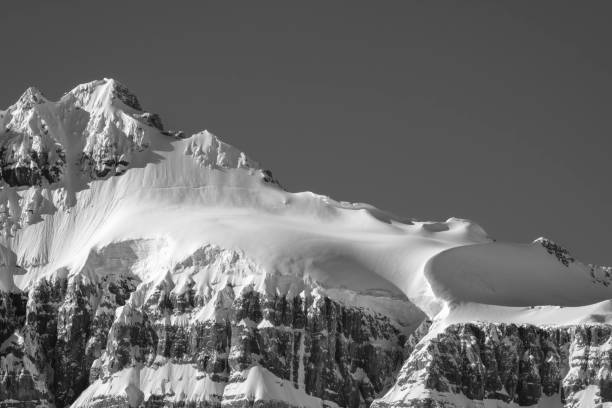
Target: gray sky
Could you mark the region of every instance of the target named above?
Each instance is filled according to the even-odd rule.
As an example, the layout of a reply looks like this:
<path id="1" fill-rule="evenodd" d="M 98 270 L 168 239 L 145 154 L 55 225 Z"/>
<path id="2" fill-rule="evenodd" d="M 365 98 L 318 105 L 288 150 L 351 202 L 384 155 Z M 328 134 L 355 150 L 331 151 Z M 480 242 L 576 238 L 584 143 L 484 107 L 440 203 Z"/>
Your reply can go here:
<path id="1" fill-rule="evenodd" d="M 206 128 L 267 166 L 290 191 L 312 190 L 342 200 L 367 202 L 401 215 L 431 220 L 455 216 L 473 219 L 499 240 L 526 242 L 543 235 L 561 243 L 586 262 L 612 264 L 610 204 L 612 200 L 610 162 L 612 154 L 612 3 L 604 1 L 578 2 L 543 1 L 471 2 L 412 1 L 364 2 L 275 2 L 41 1 L 4 3 L 0 12 L 0 33 L 3 43 L 0 70 L 0 106 L 4 108 L 16 100 L 26 87 L 34 84 L 53 100 L 79 83 L 105 77 L 117 78 L 133 91 L 146 109 L 160 113 L 167 127 L 191 132 Z"/>

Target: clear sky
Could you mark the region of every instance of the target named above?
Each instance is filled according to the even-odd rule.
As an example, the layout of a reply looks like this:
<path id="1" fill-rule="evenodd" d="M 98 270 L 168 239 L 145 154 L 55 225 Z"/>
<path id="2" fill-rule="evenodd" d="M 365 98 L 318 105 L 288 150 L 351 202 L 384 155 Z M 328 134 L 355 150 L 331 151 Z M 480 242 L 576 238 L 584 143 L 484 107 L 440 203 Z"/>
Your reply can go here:
<path id="1" fill-rule="evenodd" d="M 16 1 L 1 4 L 0 107 L 7 107 L 31 84 L 54 100 L 79 83 L 110 76 L 130 87 L 147 110 L 160 113 L 167 127 L 192 132 L 206 128 L 261 162 L 291 191 L 311 190 L 341 200 L 367 202 L 406 217 L 437 220 L 453 216 L 474 219 L 498 240 L 528 242 L 542 235 L 560 242 L 585 262 L 612 264 L 610 205 L 612 201 L 612 2 L 603 1 L 473 2 L 411 1 L 327 2 L 262 1 L 172 2 L 146 1 Z"/>

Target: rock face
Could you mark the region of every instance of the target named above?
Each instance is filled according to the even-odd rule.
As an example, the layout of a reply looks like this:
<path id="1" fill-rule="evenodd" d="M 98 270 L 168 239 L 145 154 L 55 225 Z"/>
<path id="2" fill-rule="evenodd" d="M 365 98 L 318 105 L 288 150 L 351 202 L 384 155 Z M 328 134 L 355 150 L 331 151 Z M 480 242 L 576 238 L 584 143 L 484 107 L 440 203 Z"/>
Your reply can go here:
<path id="1" fill-rule="evenodd" d="M 3 326 L 0 373 L 0 391 L 5 407 L 29 405 L 120 406 L 143 404 L 147 406 L 242 406 L 254 403 L 248 379 L 252 370 L 262 370 L 264 378 L 258 376 L 256 382 L 272 378 L 298 390 L 303 397 L 317 397 L 343 407 L 367 406 L 384 390 L 391 386 L 405 357 L 403 346 L 406 340 L 399 327 L 387 318 L 364 309 L 345 305 L 305 288 L 301 293 L 284 295 L 261 293 L 246 285 L 238 293 L 231 284 L 215 289 L 199 290 L 192 279 L 178 287 L 169 276 L 154 284 L 140 284 L 134 276 L 111 273 L 95 283 L 80 274 L 38 280 L 28 295 L 27 308 L 19 295 L 4 295 L 2 317 L 8 324 Z M 188 370 L 189 376 L 206 380 L 215 391 L 199 389 L 191 378 L 167 378 L 169 366 L 177 371 Z M 124 379 L 125 372 L 140 373 L 140 381 L 133 383 Z M 131 392 L 118 394 L 108 389 L 133 385 Z M 229 256 L 240 264 L 240 255 L 217 252 L 218 257 Z M 278 406 L 287 406 L 287 401 L 277 401 Z M 167 380 L 167 384 L 156 384 L 163 379 Z"/>
<path id="2" fill-rule="evenodd" d="M 9 293 L 0 291 L 0 344 L 9 338 L 17 328 L 23 324 L 25 304 L 24 298 L 20 294 L 14 293 Z"/>
<path id="3" fill-rule="evenodd" d="M 60 277 L 49 280 L 39 280 L 28 294 L 27 304 L 16 295 L 11 296 L 13 303 L 13 331 L 0 348 L 0 395 L 7 406 L 33 405 L 54 403 L 58 406 L 67 406 L 88 383 L 90 364 L 105 344 L 109 326 L 112 321 L 107 314 L 123 302 L 134 288 L 132 279 L 105 280 L 96 284 L 84 282 L 81 276 L 70 279 Z"/>
<path id="4" fill-rule="evenodd" d="M 109 275 L 98 282 L 89 282 L 80 275 L 39 281 L 26 298 L 16 294 L 2 294 L 2 345 L 0 349 L 0 397 L 3 407 L 47 405 L 84 407 L 135 406 L 252 406 L 254 396 L 251 382 L 266 382 L 266 376 L 297 392 L 295 407 L 300 399 L 316 397 L 315 406 L 334 404 L 341 407 L 478 407 L 485 399 L 523 406 L 589 407 L 612 401 L 612 329 L 609 325 L 593 324 L 559 327 L 504 324 L 454 324 L 435 335 L 427 333 L 432 322 L 426 320 L 413 334 L 406 338 L 390 320 L 359 308 L 348 306 L 314 292 L 288 296 L 269 295 L 247 288 L 237 293 L 231 285 L 199 294 L 192 283 L 178 289 L 169 279 L 153 285 L 139 285 L 136 277 Z M 274 400 L 271 393 L 268 406 L 292 406 L 288 401 Z"/>
<path id="5" fill-rule="evenodd" d="M 568 250 L 549 239 L 541 237 L 535 240 L 534 243 L 537 243 L 543 246 L 549 254 L 553 255 L 566 267 L 575 262 L 575 260 L 570 254 Z"/>
<path id="6" fill-rule="evenodd" d="M 484 400 L 496 400 L 521 406 L 592 407 L 611 401 L 612 379 L 610 375 L 612 336 L 612 328 L 608 325 L 582 325 L 552 328 L 545 328 L 529 325 L 489 324 L 458 324 L 450 326 L 441 333 L 422 340 L 400 370 L 396 384 L 388 394 L 373 403 L 371 407 L 481 407 Z"/>

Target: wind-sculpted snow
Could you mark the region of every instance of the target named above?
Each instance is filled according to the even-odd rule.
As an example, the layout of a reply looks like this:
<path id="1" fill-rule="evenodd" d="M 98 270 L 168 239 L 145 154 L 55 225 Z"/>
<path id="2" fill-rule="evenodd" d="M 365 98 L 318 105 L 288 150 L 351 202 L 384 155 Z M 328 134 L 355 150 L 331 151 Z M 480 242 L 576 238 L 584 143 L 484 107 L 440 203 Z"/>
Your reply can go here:
<path id="1" fill-rule="evenodd" d="M 473 302 L 485 304 L 507 306 L 534 306 L 543 305 L 582 306 L 610 299 L 612 292 L 609 287 L 592 279 L 589 267 L 574 261 L 569 262 L 567 252 L 560 258 L 559 251 L 553 251 L 537 243 L 530 244 L 491 243 L 451 249 L 432 259 L 425 273 L 437 296 L 451 302 Z"/>
<path id="2" fill-rule="evenodd" d="M 610 268 L 585 265 L 574 259 L 567 250 L 545 238 L 526 245 L 493 242 L 477 223 L 455 218 L 436 223 L 402 219 L 367 204 L 341 202 L 309 192 L 291 193 L 281 188 L 277 180 L 246 154 L 206 130 L 187 137 L 180 132 L 165 130 L 160 116 L 144 110 L 137 97 L 117 81 L 106 79 L 80 85 L 54 102 L 32 87 L 0 117 L 0 407 L 68 406 L 81 407 L 247 407 L 357 407 L 420 404 L 450 407 L 534 405 L 589 407 L 599 401 L 607 404 L 609 368 L 606 346 L 597 346 L 598 360 L 585 357 L 585 363 L 600 371 L 572 377 L 570 370 L 543 382 L 542 339 L 554 333 L 555 367 L 568 367 L 581 361 L 562 350 L 586 350 L 575 333 L 589 332 L 603 338 L 612 321 Z M 517 347 L 507 357 L 520 367 L 477 353 L 489 346 L 498 354 L 509 341 Z M 533 349 L 521 330 L 536 334 L 538 347 L 533 362 L 523 351 Z M 507 379 L 522 373 L 530 373 L 523 388 Z M 484 386 L 479 381 L 486 377 L 501 380 Z M 499 334 L 482 344 L 492 330 Z"/>

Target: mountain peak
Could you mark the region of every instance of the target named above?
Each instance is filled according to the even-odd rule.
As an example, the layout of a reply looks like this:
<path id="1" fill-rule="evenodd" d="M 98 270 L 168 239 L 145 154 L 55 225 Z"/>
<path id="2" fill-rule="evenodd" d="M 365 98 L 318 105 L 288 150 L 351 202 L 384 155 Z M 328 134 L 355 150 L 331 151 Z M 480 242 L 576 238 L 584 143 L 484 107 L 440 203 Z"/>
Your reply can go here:
<path id="1" fill-rule="evenodd" d="M 267 170 L 260 170 L 259 165 L 240 150 L 222 141 L 207 131 L 185 138 L 182 132 L 165 130 L 160 116 L 143 110 L 136 96 L 123 83 L 111 78 L 104 78 L 79 85 L 63 95 L 58 101 L 47 100 L 37 88 L 28 88 L 18 102 L 0 116 L 0 146 L 3 150 L 0 155 L 0 184 L 4 182 L 13 187 L 36 186 L 51 186 L 73 192 L 80 190 L 89 181 L 123 174 L 130 168 L 158 162 L 162 157 L 158 151 L 170 152 L 176 149 L 179 153 L 180 160 L 172 159 L 173 165 L 179 166 L 186 156 L 198 164 L 211 170 L 228 169 L 241 169 L 269 183 L 278 184 Z M 74 204 L 76 197 L 70 193 L 64 202 Z M 180 174 L 170 170 L 177 177 L 186 176 Z M 188 139 L 183 142 L 171 144 L 182 139 Z M 197 174 L 190 178 L 201 179 Z M 168 173 L 162 179 L 169 178 Z"/>
<path id="2" fill-rule="evenodd" d="M 65 97 L 74 97 L 79 105 L 84 108 L 96 109 L 97 108 L 107 108 L 115 104 L 116 99 L 120 101 L 126 106 L 136 111 L 143 111 L 138 99 L 127 87 L 115 79 L 109 78 L 104 78 L 79 85 L 70 91 Z"/>
<path id="3" fill-rule="evenodd" d="M 49 101 L 44 95 L 43 95 L 41 91 L 36 88 L 37 87 L 29 86 L 23 93 L 18 100 L 16 104 L 17 105 L 28 109 L 35 105 L 41 104 Z"/>

